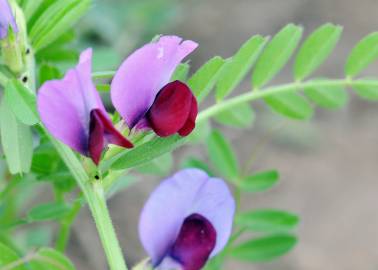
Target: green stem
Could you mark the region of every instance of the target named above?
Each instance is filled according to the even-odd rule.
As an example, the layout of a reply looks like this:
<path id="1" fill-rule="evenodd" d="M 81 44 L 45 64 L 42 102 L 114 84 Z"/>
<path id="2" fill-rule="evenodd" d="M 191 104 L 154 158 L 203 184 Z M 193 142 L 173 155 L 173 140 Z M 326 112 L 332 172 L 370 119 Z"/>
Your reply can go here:
<path id="1" fill-rule="evenodd" d="M 348 78 L 346 79 L 330 80 L 326 80 L 316 81 L 318 80 L 303 82 L 297 82 L 275 86 L 270 87 L 257 91 L 251 91 L 241 95 L 225 100 L 214 105 L 206 109 L 199 114 L 197 118 L 197 123 L 200 123 L 214 116 L 223 111 L 230 109 L 243 103 L 249 102 L 277 94 L 281 93 L 285 93 L 302 89 L 306 87 L 323 87 L 342 86 L 346 86 L 353 83 Z M 377 81 L 369 80 L 359 80 L 358 82 L 366 85 L 373 84 L 377 87 Z"/>
<path id="2" fill-rule="evenodd" d="M 54 138 L 50 137 L 50 139 L 63 160 L 76 180 L 84 195 L 88 204 L 95 222 L 107 259 L 111 270 L 128 270 L 119 244 L 107 207 L 103 188 L 100 180 L 95 181 L 90 179 L 88 175 L 75 155 L 68 147 L 57 141 Z"/>
<path id="3" fill-rule="evenodd" d="M 80 200 L 76 200 L 78 201 L 75 201 L 69 214 L 62 220 L 61 219 L 60 226 L 58 236 L 56 242 L 56 249 L 62 252 L 65 252 L 69 239 L 71 230 L 71 227 L 75 219 L 80 211 L 82 205 Z"/>
<path id="4" fill-rule="evenodd" d="M 92 73 L 92 78 L 95 80 L 107 79 L 111 79 L 115 74 L 117 72 L 113 71 L 99 71 L 101 72 L 96 72 Z"/>

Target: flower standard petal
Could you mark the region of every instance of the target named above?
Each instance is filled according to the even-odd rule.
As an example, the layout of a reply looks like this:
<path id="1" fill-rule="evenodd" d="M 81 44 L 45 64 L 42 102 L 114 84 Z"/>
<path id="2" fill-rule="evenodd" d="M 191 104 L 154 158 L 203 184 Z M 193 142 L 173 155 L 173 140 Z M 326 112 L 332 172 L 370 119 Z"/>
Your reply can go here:
<path id="1" fill-rule="evenodd" d="M 156 42 L 147 44 L 130 55 L 123 63 L 118 70 L 111 84 L 111 96 L 113 104 L 117 110 L 121 115 L 131 130 L 143 117 L 152 105 L 158 92 L 167 84 L 178 64 L 199 45 L 195 42 L 188 40 L 182 42 L 182 39 L 176 36 L 163 36 Z"/>
<path id="2" fill-rule="evenodd" d="M 211 254 L 213 256 L 224 248 L 231 233 L 235 204 L 234 200 L 227 186 L 222 179 L 211 178 L 203 171 L 196 169 L 187 169 L 179 172 L 162 182 L 149 198 L 142 212 L 139 225 L 139 232 L 142 243 L 145 249 L 150 256 L 154 266 L 158 265 L 170 251 L 177 239 L 185 219 L 194 214 L 199 214 L 208 220 L 214 228 L 216 232 L 216 244 Z"/>
<path id="3" fill-rule="evenodd" d="M 90 156 L 97 165 L 105 143 L 114 143 L 126 147 L 133 147 L 125 138 L 121 139 L 122 135 L 113 127 L 91 78 L 91 67 L 92 49 L 87 49 L 81 54 L 79 63 L 76 67 L 68 71 L 62 80 L 54 80 L 46 82 L 40 89 L 38 93 L 38 110 L 43 123 L 51 134 L 58 139 L 83 155 Z"/>
<path id="4" fill-rule="evenodd" d="M 0 39 L 7 37 L 9 28 L 10 26 L 14 32 L 18 32 L 18 28 L 16 22 L 9 4 L 7 0 L 0 0 Z"/>

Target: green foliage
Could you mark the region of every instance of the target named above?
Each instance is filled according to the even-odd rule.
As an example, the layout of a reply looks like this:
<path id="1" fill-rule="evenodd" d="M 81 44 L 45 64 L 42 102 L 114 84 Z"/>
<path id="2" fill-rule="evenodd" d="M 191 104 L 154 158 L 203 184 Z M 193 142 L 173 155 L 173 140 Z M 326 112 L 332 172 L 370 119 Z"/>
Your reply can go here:
<path id="1" fill-rule="evenodd" d="M 305 98 L 298 94 L 291 92 L 287 92 L 285 93 L 278 93 L 274 95 L 267 97 L 264 99 L 267 104 L 274 111 L 278 113 L 290 118 L 299 120 L 303 120 L 311 118 L 313 114 L 313 108 Z"/>
<path id="2" fill-rule="evenodd" d="M 222 58 L 217 56 L 211 59 L 195 72 L 192 77 L 188 80 L 188 84 L 191 89 L 196 97 L 198 102 L 200 103 L 207 97 L 217 81 L 221 74 L 222 67 L 223 67 L 226 61 Z"/>
<path id="3" fill-rule="evenodd" d="M 227 62 L 222 70 L 221 76 L 217 84 L 216 99 L 219 101 L 223 99 L 230 94 L 241 81 L 252 67 L 255 62 L 260 54 L 266 43 L 268 39 L 261 36 L 254 36 L 247 41 L 243 45 L 229 61 Z"/>
<path id="4" fill-rule="evenodd" d="M 214 120 L 219 123 L 224 125 L 233 127 L 238 128 L 249 128 L 252 126 L 255 119 L 255 114 L 253 110 L 249 104 L 248 103 L 244 103 L 239 105 L 239 106 L 229 110 L 224 111 L 218 114 L 214 117 Z"/>
<path id="5" fill-rule="evenodd" d="M 345 67 L 345 74 L 350 77 L 353 77 L 357 75 L 370 64 L 378 58 L 378 31 L 370 34 L 361 40 L 353 49 L 347 59 Z"/>
<path id="6" fill-rule="evenodd" d="M 56 220 L 60 219 L 64 217 L 69 213 L 70 209 L 70 207 L 64 203 L 59 202 L 55 202 L 53 203 L 41 204 L 31 209 L 28 214 L 27 218 L 29 222 L 41 221 L 52 220 Z"/>
<path id="7" fill-rule="evenodd" d="M 326 87 L 322 86 L 316 86 L 316 83 L 314 83 L 315 86 L 304 87 L 305 94 L 316 104 L 320 107 L 331 109 L 335 109 L 343 107 L 348 101 L 349 97 L 347 93 L 343 87 L 339 85 Z M 316 81 L 322 81 L 320 79 Z"/>
<path id="8" fill-rule="evenodd" d="M 299 218 L 295 215 L 291 213 L 283 211 L 271 209 L 262 209 L 240 214 L 236 217 L 236 221 L 235 221 L 238 226 L 247 228 L 249 230 L 260 232 L 270 232 L 268 233 L 286 232 L 295 229 L 298 224 Z"/>
<path id="9" fill-rule="evenodd" d="M 60 73 L 59 69 L 52 65 L 44 63 L 45 64 L 42 64 L 39 70 L 39 84 L 41 85 L 45 82 L 49 80 L 57 79 L 61 77 L 61 73 Z"/>
<path id="10" fill-rule="evenodd" d="M 313 32 L 305 41 L 299 51 L 295 60 L 294 69 L 294 76 L 296 80 L 302 80 L 316 70 L 329 55 L 332 51 L 340 38 L 342 31 L 342 26 L 337 26 L 329 23 L 320 27 Z"/>
<path id="11" fill-rule="evenodd" d="M 273 259 L 281 256 L 285 254 L 291 250 L 297 242 L 297 238 L 289 234 L 280 234 L 278 235 L 266 236 L 245 242 L 237 246 L 231 250 L 231 255 L 235 258 L 240 260 L 252 262 L 256 262 L 269 261 Z"/>
<path id="12" fill-rule="evenodd" d="M 377 80 L 373 80 L 367 79 L 369 80 L 358 80 L 352 83 L 352 86 L 355 92 L 361 97 L 368 100 L 378 100 L 378 82 Z"/>
<path id="13" fill-rule="evenodd" d="M 254 88 L 260 88 L 263 86 L 275 76 L 288 61 L 293 53 L 299 42 L 303 31 L 302 27 L 290 24 L 283 28 L 280 32 L 276 34 L 267 46 L 263 52 L 256 65 L 253 75 L 252 80 L 252 84 Z"/>
<path id="14" fill-rule="evenodd" d="M 185 139 L 177 135 L 166 138 L 160 138 L 149 133 L 143 134 L 132 149 L 110 147 L 98 169 L 86 158 L 80 157 L 65 145 L 51 137 L 39 123 L 33 80 L 23 84 L 17 79 L 25 74 L 14 74 L 0 62 L 0 85 L 5 89 L 0 108 L 0 132 L 3 151 L 10 174 L 24 174 L 9 178 L 0 185 L 0 227 L 13 236 L 19 225 L 35 222 L 57 221 L 63 231 L 69 228 L 84 201 L 81 194 L 70 204 L 66 200 L 79 193 L 71 191 L 77 186 L 81 188 L 98 222 L 98 213 L 106 214 L 105 201 L 98 197 L 111 196 L 135 183 L 139 174 L 151 174 L 167 177 L 176 163 L 172 155 L 173 150 L 185 143 L 206 149 L 210 165 L 201 158 L 191 157 L 180 163 L 182 167 L 198 168 L 208 172 L 209 176 L 222 177 L 230 182 L 239 206 L 241 196 L 246 193 L 266 191 L 275 186 L 280 178 L 277 170 L 252 172 L 244 171 L 229 140 L 218 130 L 212 130 L 211 117 L 218 124 L 241 129 L 252 128 L 256 115 L 249 102 L 264 100 L 273 111 L 291 119 L 306 120 L 313 116 L 315 106 L 336 109 L 346 105 L 349 97 L 345 89 L 350 86 L 361 98 L 378 101 L 378 78 L 354 79 L 378 57 L 378 33 L 372 33 L 359 42 L 349 55 L 345 67 L 346 78 L 337 79 L 313 78 L 308 79 L 329 56 L 335 47 L 342 33 L 342 27 L 331 24 L 324 24 L 310 34 L 298 51 L 293 63 L 294 82 L 270 87 L 265 87 L 290 61 L 301 40 L 303 30 L 301 26 L 290 24 L 281 29 L 268 43 L 268 38 L 256 35 L 248 39 L 229 60 L 219 56 L 213 57 L 191 75 L 189 62 L 180 64 L 171 79 L 185 81 L 193 91 L 199 103 L 209 96 L 214 87 L 216 103 L 200 112 L 194 132 Z M 99 3 L 101 18 L 95 25 L 99 28 L 97 32 L 89 33 L 85 43 L 81 37 L 76 45 L 72 43 L 77 40 L 73 26 L 91 6 L 91 0 L 19 0 L 27 19 L 31 51 L 22 53 L 27 62 L 24 72 L 29 76 L 38 75 L 38 86 L 51 79 L 61 78 L 65 70 L 74 65 L 78 57 L 78 49 L 88 45 L 87 40 L 97 41 L 95 64 L 119 63 L 119 58 L 115 52 L 105 47 L 106 42 L 115 43 L 114 35 L 121 36 L 119 28 L 113 29 L 106 21 L 112 17 L 129 17 L 137 10 L 139 20 L 146 20 L 149 27 L 155 30 L 162 16 L 170 15 L 172 1 L 136 1 L 131 8 L 115 8 L 105 3 Z M 228 257 L 253 262 L 268 261 L 285 254 L 295 246 L 297 239 L 293 234 L 299 222 L 298 216 L 289 212 L 273 209 L 246 210 L 242 214 L 238 208 L 234 233 L 228 247 L 206 269 L 220 269 Z M 15 270 L 73 270 L 74 266 L 64 255 L 50 248 L 43 248 L 22 257 L 10 239 L 4 244 L 0 243 L 0 268 L 15 264 Z M 27 204 L 26 193 L 32 198 L 35 185 L 53 185 L 55 201 L 31 207 Z M 93 74 L 97 89 L 107 95 L 110 88 L 109 83 L 115 72 L 106 71 Z M 252 88 L 244 93 L 229 97 L 244 79 L 252 76 Z M 112 234 L 111 223 L 100 220 L 99 226 L 102 237 Z M 30 241 L 19 250 L 50 243 L 48 234 L 42 241 Z M 28 238 L 41 238 L 41 226 L 38 233 L 26 227 Z M 261 235 L 240 243 L 239 236 L 247 237 L 250 232 Z M 102 17 L 102 12 L 110 8 L 114 14 Z M 20 206 L 27 217 L 20 220 L 19 215 Z M 143 32 L 137 39 L 144 39 L 151 34 Z M 118 114 L 111 117 L 115 123 L 121 121 Z M 133 29 L 129 38 L 140 32 Z M 122 19 L 118 24 L 131 26 Z M 37 68 L 33 69 L 33 60 L 36 60 Z M 32 125 L 35 132 L 33 141 Z M 131 44 L 136 41 L 128 40 Z M 93 21 L 92 15 L 88 19 Z"/>
<path id="15" fill-rule="evenodd" d="M 89 8 L 91 4 L 91 0 L 67 0 L 65 1 L 55 1 L 50 5 L 48 7 L 34 23 L 30 30 L 30 37 L 34 50 L 37 51 L 47 46 L 53 42 L 57 39 L 64 33 L 70 29 Z"/>
<path id="16" fill-rule="evenodd" d="M 5 100 L 9 107 L 20 122 L 26 125 L 33 125 L 38 123 L 39 119 L 38 114 L 36 108 L 36 99 L 34 94 L 30 92 L 30 90 L 23 85 L 20 81 L 14 79 L 9 81 L 5 88 Z"/>
<path id="17" fill-rule="evenodd" d="M 0 131 L 2 148 L 5 155 L 9 170 L 11 174 L 26 173 L 30 171 L 31 164 L 33 151 L 33 143 L 31 129 L 27 125 L 20 123 L 13 112 L 10 108 L 5 99 L 3 99 L 0 105 Z"/>
<path id="18" fill-rule="evenodd" d="M 275 170 L 268 170 L 270 171 L 266 171 L 258 172 L 252 175 L 245 177 L 237 182 L 237 185 L 242 191 L 247 192 L 262 192 L 267 190 L 275 186 L 279 179 L 279 173 Z"/>
<path id="19" fill-rule="evenodd" d="M 235 155 L 230 144 L 222 134 L 218 131 L 214 130 L 210 135 L 207 141 L 208 152 L 210 160 L 213 165 L 220 174 L 230 181 L 235 181 L 238 176 L 238 163 Z"/>
<path id="20" fill-rule="evenodd" d="M 155 159 L 148 163 L 143 165 L 136 168 L 139 172 L 147 174 L 161 175 L 164 176 L 168 174 L 171 170 L 173 166 L 173 160 L 172 155 L 171 153 L 167 153 Z"/>
<path id="21" fill-rule="evenodd" d="M 129 151 L 124 151 L 119 155 L 100 166 L 106 167 L 110 164 L 111 168 L 117 170 L 130 168 L 142 165 L 149 162 L 162 155 L 173 150 L 184 143 L 184 139 L 178 135 L 174 135 L 167 138 L 155 138 L 139 146 L 134 148 Z"/>

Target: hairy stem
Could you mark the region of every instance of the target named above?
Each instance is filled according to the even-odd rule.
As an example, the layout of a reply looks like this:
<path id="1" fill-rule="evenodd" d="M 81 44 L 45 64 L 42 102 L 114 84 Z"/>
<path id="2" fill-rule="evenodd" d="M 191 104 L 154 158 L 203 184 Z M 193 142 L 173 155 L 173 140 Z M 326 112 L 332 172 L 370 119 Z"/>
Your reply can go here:
<path id="1" fill-rule="evenodd" d="M 50 138 L 55 147 L 72 174 L 75 178 L 85 197 L 90 209 L 96 225 L 108 262 L 111 270 L 127 270 L 127 267 L 110 217 L 107 207 L 104 191 L 100 180 L 91 180 L 79 161 L 72 151 L 67 147 L 53 138 Z"/>

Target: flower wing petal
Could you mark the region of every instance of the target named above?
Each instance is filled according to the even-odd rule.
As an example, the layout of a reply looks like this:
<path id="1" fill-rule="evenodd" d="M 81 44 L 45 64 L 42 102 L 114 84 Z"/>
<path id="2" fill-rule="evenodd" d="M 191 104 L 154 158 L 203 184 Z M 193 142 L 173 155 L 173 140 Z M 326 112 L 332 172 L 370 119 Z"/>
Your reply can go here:
<path id="1" fill-rule="evenodd" d="M 87 49 L 81 55 L 79 63 L 75 68 L 68 71 L 63 79 L 48 81 L 42 85 L 38 93 L 38 110 L 42 121 L 45 126 L 52 135 L 75 150 L 84 155 L 88 155 L 88 140 L 89 132 L 90 112 L 94 109 L 99 109 L 105 112 L 105 110 L 98 93 L 95 88 L 91 79 L 91 63 L 92 49 Z"/>
<path id="2" fill-rule="evenodd" d="M 174 71 L 179 63 L 199 45 L 195 42 L 188 40 L 182 42 L 182 39 L 176 36 L 163 36 L 156 42 L 147 44 L 137 50 L 124 61 L 118 70 L 111 84 L 111 96 L 113 104 L 125 121 L 129 128 L 133 128 L 149 109 L 161 88 L 168 83 Z"/>

